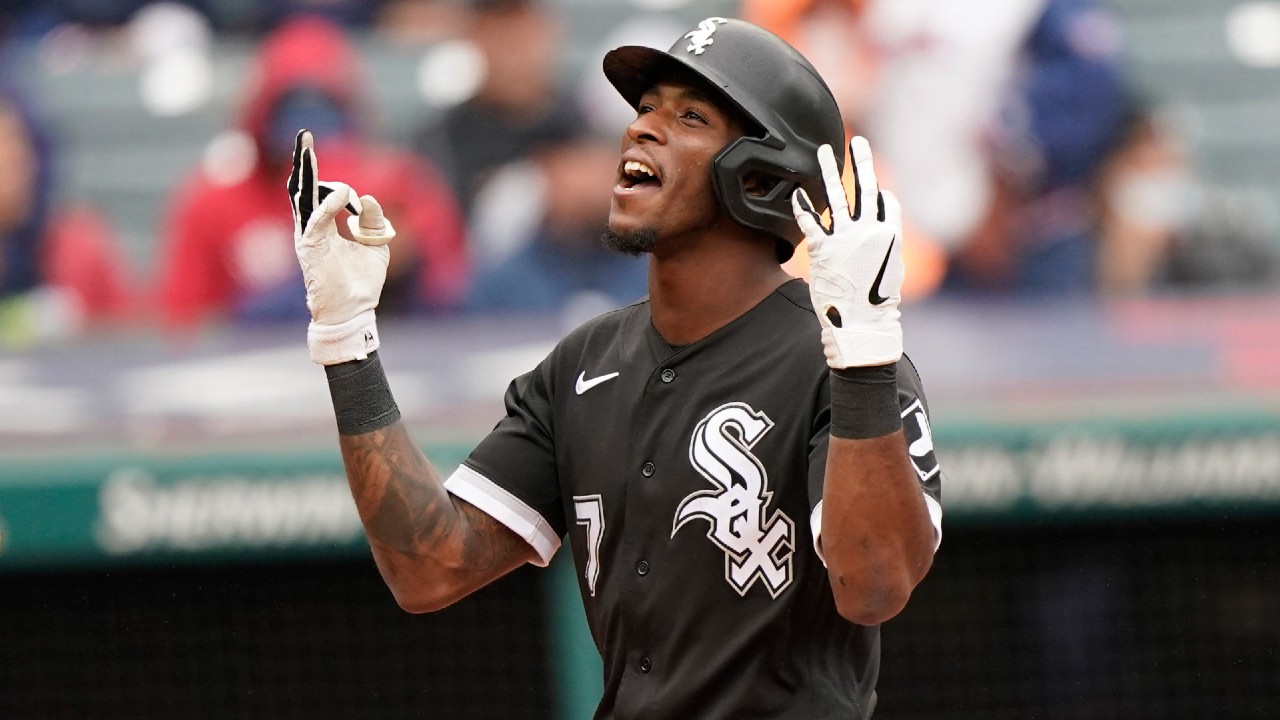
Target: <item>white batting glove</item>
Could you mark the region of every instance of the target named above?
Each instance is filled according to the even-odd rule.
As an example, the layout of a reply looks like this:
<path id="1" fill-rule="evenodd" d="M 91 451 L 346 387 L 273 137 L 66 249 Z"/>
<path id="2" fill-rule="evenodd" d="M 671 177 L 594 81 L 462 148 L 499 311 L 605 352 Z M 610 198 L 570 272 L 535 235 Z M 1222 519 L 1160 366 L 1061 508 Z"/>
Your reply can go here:
<path id="1" fill-rule="evenodd" d="M 288 187 L 294 219 L 295 250 L 304 275 L 307 305 L 312 317 L 308 330 L 308 344 L 312 360 L 325 366 L 365 358 L 380 345 L 374 309 L 378 304 L 389 261 L 388 243 L 395 237 L 395 231 L 375 199 L 368 195 L 360 197 L 346 184 L 319 181 L 313 136 L 303 129 L 297 135 Z M 355 242 L 346 240 L 337 231 L 336 216 L 344 207 L 354 214 L 346 220 Z"/>
<path id="2" fill-rule="evenodd" d="M 810 265 L 810 295 L 821 324 L 825 354 L 830 368 L 842 368 L 883 365 L 896 362 L 904 352 L 899 307 L 903 277 L 901 208 L 893 193 L 879 190 L 870 149 L 865 137 L 853 137 L 850 146 L 857 189 L 852 214 L 831 145 L 822 145 L 817 152 L 832 218 L 832 230 L 828 233 L 806 191 L 798 188 L 791 197 L 794 215 L 807 240 Z"/>

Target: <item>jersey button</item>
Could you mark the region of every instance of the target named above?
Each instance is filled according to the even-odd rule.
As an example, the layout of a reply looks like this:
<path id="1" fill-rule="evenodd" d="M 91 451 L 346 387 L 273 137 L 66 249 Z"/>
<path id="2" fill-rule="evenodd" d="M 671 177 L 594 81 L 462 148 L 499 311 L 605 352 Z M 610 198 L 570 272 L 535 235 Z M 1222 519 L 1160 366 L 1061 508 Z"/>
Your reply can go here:
<path id="1" fill-rule="evenodd" d="M 651 671 L 652 665 L 651 660 L 647 657 L 642 657 L 639 662 L 639 668 L 642 673 L 647 673 Z"/>
<path id="2" fill-rule="evenodd" d="M 648 574 L 650 567 L 649 563 L 645 559 L 638 562 L 636 567 L 636 571 L 639 575 L 644 576 Z"/>
<path id="3" fill-rule="evenodd" d="M 649 477 L 653 476 L 656 470 L 654 464 L 650 462 L 646 462 L 642 467 L 642 473 L 644 477 Z"/>
<path id="4" fill-rule="evenodd" d="M 675 379 L 676 375 L 675 371 L 669 368 L 663 370 L 661 374 L 661 378 L 662 382 L 667 383 L 671 383 Z"/>

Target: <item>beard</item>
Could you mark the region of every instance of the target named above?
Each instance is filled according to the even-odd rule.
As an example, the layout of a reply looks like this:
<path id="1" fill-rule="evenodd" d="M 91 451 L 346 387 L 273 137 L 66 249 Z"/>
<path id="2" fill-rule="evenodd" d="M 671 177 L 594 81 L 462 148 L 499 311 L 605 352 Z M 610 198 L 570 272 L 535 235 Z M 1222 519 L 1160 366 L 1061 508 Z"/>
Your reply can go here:
<path id="1" fill-rule="evenodd" d="M 618 233 L 606 225 L 601 238 L 602 243 L 610 249 L 634 256 L 652 252 L 657 243 L 657 232 L 652 228 L 644 228 L 626 233 Z"/>

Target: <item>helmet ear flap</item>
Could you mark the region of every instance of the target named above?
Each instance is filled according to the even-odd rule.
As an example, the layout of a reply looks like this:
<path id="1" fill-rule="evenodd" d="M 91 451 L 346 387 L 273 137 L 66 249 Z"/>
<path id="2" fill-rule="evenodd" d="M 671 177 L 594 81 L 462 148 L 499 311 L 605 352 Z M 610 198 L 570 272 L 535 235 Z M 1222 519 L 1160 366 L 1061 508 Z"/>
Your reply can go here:
<path id="1" fill-rule="evenodd" d="M 718 198 L 730 216 L 742 225 L 770 233 L 794 245 L 804 238 L 795 221 L 790 202 L 791 195 L 797 187 L 808 186 L 816 165 L 813 155 L 805 163 L 804 148 L 796 147 L 796 143 L 786 146 L 775 138 L 742 137 L 730 144 L 713 159 L 713 183 Z M 754 174 L 767 178 L 772 182 L 760 192 L 747 193 L 746 184 L 748 177 Z"/>

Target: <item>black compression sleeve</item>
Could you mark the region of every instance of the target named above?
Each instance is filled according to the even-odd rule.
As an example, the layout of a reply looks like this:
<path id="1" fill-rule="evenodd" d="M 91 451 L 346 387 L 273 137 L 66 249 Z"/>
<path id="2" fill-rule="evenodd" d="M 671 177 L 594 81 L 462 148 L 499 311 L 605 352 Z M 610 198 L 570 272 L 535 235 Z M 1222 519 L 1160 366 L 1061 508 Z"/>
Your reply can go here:
<path id="1" fill-rule="evenodd" d="M 386 376 L 376 350 L 365 359 L 325 366 L 339 433 L 343 435 L 357 435 L 385 427 L 399 420 L 401 416 L 390 390 Z"/>
<path id="2" fill-rule="evenodd" d="M 897 395 L 896 362 L 885 366 L 832 369 L 830 380 L 831 406 L 831 436 L 852 439 L 862 439 L 878 437 L 892 433 L 901 428 L 902 424 Z"/>

